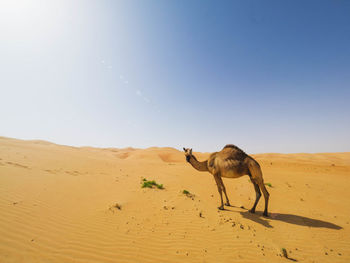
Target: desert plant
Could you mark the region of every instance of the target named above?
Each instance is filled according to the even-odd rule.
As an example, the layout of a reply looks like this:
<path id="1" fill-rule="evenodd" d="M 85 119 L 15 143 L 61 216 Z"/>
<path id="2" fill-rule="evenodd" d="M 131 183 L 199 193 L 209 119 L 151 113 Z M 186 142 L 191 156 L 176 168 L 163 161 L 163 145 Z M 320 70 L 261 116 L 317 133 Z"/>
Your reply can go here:
<path id="1" fill-rule="evenodd" d="M 164 189 L 164 188 L 163 184 L 156 184 L 156 187 L 159 189 Z"/>
<path id="2" fill-rule="evenodd" d="M 145 178 L 142 179 L 142 183 L 141 187 L 144 188 L 153 188 L 155 187 L 159 189 L 164 189 L 164 188 L 163 184 L 159 184 L 154 180 L 148 180 Z"/>
<path id="3" fill-rule="evenodd" d="M 284 248 L 281 249 L 282 255 L 286 258 L 288 258 L 287 250 Z"/>
<path id="4" fill-rule="evenodd" d="M 183 194 L 188 195 L 190 194 L 190 192 L 186 190 L 183 190 Z"/>
<path id="5" fill-rule="evenodd" d="M 183 190 L 182 193 L 193 200 L 194 200 L 195 195 L 191 193 L 187 190 Z"/>

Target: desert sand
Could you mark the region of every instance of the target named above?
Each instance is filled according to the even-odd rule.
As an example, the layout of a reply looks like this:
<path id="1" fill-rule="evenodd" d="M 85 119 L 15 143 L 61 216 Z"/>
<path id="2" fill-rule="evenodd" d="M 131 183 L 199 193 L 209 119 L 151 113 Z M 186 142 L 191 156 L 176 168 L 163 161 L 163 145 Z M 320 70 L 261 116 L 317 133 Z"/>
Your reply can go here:
<path id="1" fill-rule="evenodd" d="M 262 217 L 264 199 L 260 200 L 256 214 L 250 214 L 247 209 L 252 206 L 255 198 L 254 189 L 247 175 L 237 179 L 223 179 L 232 205 L 224 211 L 218 211 L 219 195 L 212 175 L 194 170 L 186 161 L 182 152 L 172 148 L 124 149 L 63 146 L 43 141 L 27 141 L 0 137 L 0 263 L 21 262 L 82 262 L 244 262 L 350 262 L 350 153 L 288 154 L 257 154 L 252 156 L 260 163 L 270 194 L 269 218 Z M 163 184 L 164 189 L 140 188 L 143 177 Z M 199 160 L 204 160 L 208 153 L 194 153 Z M 289 259 L 283 256 L 282 249 L 286 249 Z M 183 190 L 189 191 L 191 195 L 183 195 Z"/>

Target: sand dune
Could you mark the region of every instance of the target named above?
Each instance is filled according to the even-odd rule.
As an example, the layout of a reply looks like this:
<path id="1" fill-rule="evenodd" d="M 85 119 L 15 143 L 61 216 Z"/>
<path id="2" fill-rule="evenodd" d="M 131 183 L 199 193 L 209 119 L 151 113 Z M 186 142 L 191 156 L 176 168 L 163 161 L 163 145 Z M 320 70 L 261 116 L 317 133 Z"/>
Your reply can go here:
<path id="1" fill-rule="evenodd" d="M 270 206 L 271 218 L 262 218 L 263 200 L 259 204 L 255 216 L 246 210 L 252 206 L 255 196 L 253 188 L 247 177 L 236 179 L 223 179 L 233 206 L 224 211 L 218 211 L 219 199 L 215 183 L 210 174 L 197 172 L 185 162 L 183 153 L 173 148 L 125 149 L 62 146 L 42 141 L 26 141 L 0 137 L 0 262 L 175 262 L 287 262 L 281 252 L 284 247 L 290 258 L 302 262 L 350 262 L 350 153 L 290 154 L 258 154 L 254 156 L 262 166 L 265 182 L 270 183 L 271 202 Z M 141 188 L 142 178 L 152 179 L 164 185 L 164 190 Z M 203 160 L 208 154 L 197 153 L 198 159 Z M 181 192 L 187 190 L 193 195 L 187 196 Z"/>

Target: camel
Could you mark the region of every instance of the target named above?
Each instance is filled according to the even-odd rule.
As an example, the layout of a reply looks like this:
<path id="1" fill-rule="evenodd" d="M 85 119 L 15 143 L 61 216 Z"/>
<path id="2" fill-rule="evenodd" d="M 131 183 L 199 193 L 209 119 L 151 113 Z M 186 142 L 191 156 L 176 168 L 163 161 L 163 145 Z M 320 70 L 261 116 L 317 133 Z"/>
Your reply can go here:
<path id="1" fill-rule="evenodd" d="M 201 162 L 192 154 L 192 149 L 184 148 L 183 149 L 185 153 L 186 161 L 190 163 L 196 170 L 203 172 L 209 172 L 214 176 L 221 199 L 221 206 L 217 207 L 221 210 L 224 210 L 224 204 L 222 194 L 223 191 L 227 200 L 225 205 L 230 206 L 230 204 L 222 178 L 222 177 L 231 178 L 238 178 L 244 175 L 248 175 L 253 183 L 256 194 L 256 199 L 253 206 L 248 212 L 254 213 L 257 205 L 261 196 L 261 191 L 263 192 L 265 203 L 265 207 L 263 215 L 267 217 L 268 215 L 268 208 L 269 194 L 264 184 L 261 168 L 257 161 L 236 146 L 228 143 L 220 152 L 215 152 L 211 154 L 208 160 Z"/>

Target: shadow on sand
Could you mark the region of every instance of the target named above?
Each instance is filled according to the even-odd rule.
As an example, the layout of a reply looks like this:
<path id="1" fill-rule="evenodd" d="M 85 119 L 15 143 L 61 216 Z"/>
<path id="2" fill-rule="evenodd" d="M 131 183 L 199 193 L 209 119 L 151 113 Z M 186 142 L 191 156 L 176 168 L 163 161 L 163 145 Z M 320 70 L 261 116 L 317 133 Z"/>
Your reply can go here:
<path id="1" fill-rule="evenodd" d="M 240 212 L 240 213 L 243 217 L 253 221 L 262 225 L 269 228 L 273 228 L 272 224 L 271 226 L 269 222 L 275 220 L 297 225 L 318 228 L 326 228 L 338 230 L 342 229 L 342 227 L 332 223 L 325 221 L 320 220 L 292 214 L 273 213 L 272 212 L 268 218 L 263 217 L 259 212 L 255 214 L 253 214 L 248 211 L 242 211 L 244 212 Z"/>

